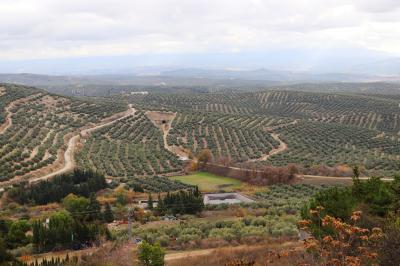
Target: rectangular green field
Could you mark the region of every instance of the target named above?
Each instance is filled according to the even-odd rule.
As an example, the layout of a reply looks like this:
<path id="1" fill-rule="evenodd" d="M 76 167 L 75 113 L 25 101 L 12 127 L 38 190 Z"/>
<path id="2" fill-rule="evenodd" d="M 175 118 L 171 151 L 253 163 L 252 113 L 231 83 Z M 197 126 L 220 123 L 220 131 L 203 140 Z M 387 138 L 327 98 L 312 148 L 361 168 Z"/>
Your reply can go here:
<path id="1" fill-rule="evenodd" d="M 207 191 L 207 192 L 224 190 L 225 191 L 232 191 L 240 188 L 243 183 L 239 180 L 227 177 L 220 176 L 205 172 L 199 172 L 194 174 L 183 176 L 177 176 L 171 177 L 171 179 L 179 181 L 186 184 L 198 186 L 201 191 Z"/>

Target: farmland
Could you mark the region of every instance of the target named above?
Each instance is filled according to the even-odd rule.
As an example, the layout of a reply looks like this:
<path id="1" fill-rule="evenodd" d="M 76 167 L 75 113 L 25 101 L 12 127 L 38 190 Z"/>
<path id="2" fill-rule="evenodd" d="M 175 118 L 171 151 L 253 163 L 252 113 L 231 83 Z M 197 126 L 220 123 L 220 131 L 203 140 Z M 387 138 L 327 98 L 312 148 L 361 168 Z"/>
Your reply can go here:
<path id="1" fill-rule="evenodd" d="M 173 154 L 164 148 L 163 138 L 161 130 L 155 126 L 147 117 L 142 110 L 136 114 L 125 118 L 109 126 L 104 127 L 94 132 L 91 137 L 87 140 L 83 148 L 77 155 L 78 166 L 91 168 L 103 172 L 112 177 L 132 177 L 136 175 L 142 176 L 162 174 L 179 171 L 181 164 L 177 156 Z"/>
<path id="2" fill-rule="evenodd" d="M 224 92 L 201 94 L 166 94 L 156 93 L 143 96 L 131 96 L 129 101 L 143 108 L 177 112 L 167 139 L 169 144 L 183 147 L 194 154 L 205 148 L 210 149 L 215 160 L 227 160 L 233 164 L 256 160 L 258 165 L 267 165 L 282 166 L 292 162 L 306 169 L 321 165 L 329 167 L 346 166 L 357 164 L 362 167 L 364 174 L 390 175 L 399 170 L 399 141 L 400 127 L 399 102 L 397 97 L 374 94 L 328 93 L 285 91 L 270 90 L 257 92 Z M 286 147 L 272 156 L 267 155 L 280 144 L 272 134 L 278 135 Z M 267 158 L 266 162 L 259 162 L 261 158 Z"/>
<path id="3" fill-rule="evenodd" d="M 9 103 L 10 108 L 7 121 L 4 120 L 3 134 L 0 135 L 0 180 L 7 180 L 18 177 L 26 178 L 33 177 L 46 172 L 46 167 L 50 167 L 54 163 L 60 164 L 62 159 L 60 155 L 65 148 L 66 140 L 81 127 L 91 123 L 95 123 L 113 114 L 125 110 L 124 106 L 109 102 L 81 101 L 83 100 L 65 98 L 40 92 L 33 94 L 31 90 L 16 88 L 12 87 L 6 87 L 6 93 L 1 97 L 3 104 Z M 24 97 L 24 96 L 30 92 L 30 96 Z"/>
<path id="4" fill-rule="evenodd" d="M 265 91 L 267 92 L 239 93 L 233 93 L 185 94 L 153 94 L 145 96 L 131 97 L 131 100 L 139 105 L 157 109 L 188 110 L 203 111 L 236 115 L 248 114 L 255 115 L 262 115 L 282 117 L 294 119 L 302 119 L 325 122 L 329 123 L 332 122 L 366 128 L 396 134 L 400 131 L 400 120 L 398 101 L 395 97 L 385 97 L 381 95 L 345 94 L 315 93 L 307 92 L 285 91 Z"/>
<path id="5" fill-rule="evenodd" d="M 136 110 L 134 114 L 83 135 L 74 154 L 77 166 L 97 170 L 112 178 L 132 178 L 171 174 L 182 170 L 184 165 L 180 159 L 195 156 L 204 149 L 210 149 L 214 162 L 224 161 L 232 165 L 253 162 L 260 167 L 268 165 L 283 166 L 293 163 L 307 169 L 320 165 L 330 167 L 360 165 L 364 174 L 390 175 L 399 170 L 398 160 L 400 151 L 398 101 L 395 97 L 380 95 L 301 92 L 291 91 L 226 92 L 212 93 L 151 93 L 147 95 L 127 95 L 115 99 L 69 98 L 49 94 L 33 88 L 6 85 L 2 91 L 0 103 L 3 107 L 0 141 L 1 180 L 9 180 L 15 178 L 34 178 L 63 165 L 62 152 L 66 150 L 68 139 L 90 125 L 94 125 L 111 116 L 126 109 L 125 101 L 130 102 Z"/>
<path id="6" fill-rule="evenodd" d="M 4 185 L 0 202 L 0 217 L 7 217 L 7 229 L 20 228 L 21 239 L 12 239 L 12 232 L 0 237 L 6 239 L 8 250 L 21 255 L 49 251 L 55 246 L 64 250 L 76 244 L 62 227 L 57 227 L 58 222 L 67 224 L 81 246 L 93 245 L 102 239 L 106 245 L 118 243 L 114 250 L 126 251 L 129 237 L 146 240 L 151 244 L 158 243 L 168 251 L 216 248 L 225 246 L 256 245 L 275 240 L 297 242 L 300 231 L 297 223 L 315 198 L 326 200 L 348 199 L 350 190 L 357 191 L 350 176 L 341 180 L 335 171 L 351 176 L 358 169 L 361 175 L 383 175 L 391 177 L 399 170 L 400 146 L 397 106 L 398 98 L 381 95 L 313 93 L 309 92 L 275 91 L 200 93 L 150 93 L 146 95 L 128 95 L 106 98 L 84 98 L 63 97 L 32 88 L 4 84 L 0 90 L 0 102 L 3 108 L 0 130 L 0 175 Z M 245 203 L 205 205 L 202 193 L 239 191 L 255 201 Z M 376 179 L 371 179 L 363 191 L 379 185 L 382 189 L 373 200 L 379 203 L 372 206 L 378 210 L 382 199 L 389 205 L 399 187 Z M 67 173 L 64 169 L 67 158 L 75 171 Z M 148 209 L 143 209 L 143 200 L 148 201 Z M 46 218 L 50 218 L 49 227 L 43 225 Z M 33 238 L 26 237 L 29 230 L 33 231 Z M 324 193 L 332 193 L 333 197 L 323 197 Z M 317 181 L 312 175 L 322 175 Z M 102 248 L 92 248 L 93 253 Z M 355 198 L 347 203 L 354 204 Z"/>
<path id="7" fill-rule="evenodd" d="M 224 157 L 228 157 L 235 161 L 244 161 L 261 157 L 264 154 L 277 147 L 279 144 L 272 136 L 264 131 L 263 127 L 285 122 L 285 119 L 276 119 L 269 117 L 240 116 L 219 114 L 205 113 L 179 113 L 173 122 L 171 131 L 169 132 L 168 141 L 169 144 L 183 147 L 195 154 L 201 150 L 207 148 L 211 150 L 215 158 Z"/>
<path id="8" fill-rule="evenodd" d="M 307 167 L 314 165 L 323 164 L 330 166 L 343 164 L 347 165 L 356 164 L 363 165 L 367 171 L 388 171 L 389 174 L 400 170 L 398 162 L 400 147 L 400 143 L 398 139 L 390 136 L 381 136 L 379 131 L 357 127 L 331 123 L 326 123 L 305 121 L 297 124 L 288 126 L 277 130 L 280 134 L 283 141 L 287 143 L 290 149 L 286 152 L 272 156 L 269 160 L 275 165 L 284 165 L 289 162 L 302 164 Z"/>
<path id="9" fill-rule="evenodd" d="M 204 172 L 200 172 L 195 174 L 180 176 L 175 176 L 170 178 L 173 180 L 179 181 L 183 183 L 194 186 L 198 186 L 200 190 L 205 191 L 234 190 L 240 189 L 241 183 L 239 180 L 230 178 L 224 177 L 219 176 Z"/>

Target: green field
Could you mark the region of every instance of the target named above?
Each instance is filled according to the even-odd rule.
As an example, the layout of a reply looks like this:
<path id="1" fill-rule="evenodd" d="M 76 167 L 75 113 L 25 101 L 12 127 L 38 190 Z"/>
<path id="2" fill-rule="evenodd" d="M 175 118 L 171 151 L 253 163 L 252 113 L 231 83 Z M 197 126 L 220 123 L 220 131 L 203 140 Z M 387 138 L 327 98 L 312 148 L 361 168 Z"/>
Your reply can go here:
<path id="1" fill-rule="evenodd" d="M 194 174 L 183 176 L 175 176 L 170 178 L 190 185 L 197 185 L 201 191 L 217 191 L 221 190 L 230 191 L 240 188 L 243 183 L 239 180 L 227 177 L 224 177 L 205 172 L 199 172 Z"/>

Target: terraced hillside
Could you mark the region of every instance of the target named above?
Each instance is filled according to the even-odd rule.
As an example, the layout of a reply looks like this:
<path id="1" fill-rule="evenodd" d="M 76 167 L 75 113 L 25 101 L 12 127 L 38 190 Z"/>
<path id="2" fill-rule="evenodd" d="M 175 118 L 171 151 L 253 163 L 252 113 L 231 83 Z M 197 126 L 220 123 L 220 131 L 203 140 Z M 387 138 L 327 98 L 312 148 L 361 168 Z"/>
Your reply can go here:
<path id="1" fill-rule="evenodd" d="M 130 96 L 130 101 L 141 108 L 171 111 L 177 112 L 168 140 L 170 144 L 182 146 L 194 152 L 206 147 L 210 148 L 215 156 L 229 156 L 237 162 L 253 159 L 270 151 L 278 143 L 270 136 L 278 136 L 288 147 L 268 157 L 267 164 L 284 165 L 288 163 L 297 163 L 309 168 L 318 165 L 333 166 L 358 163 L 368 171 L 373 170 L 385 174 L 400 170 L 399 158 L 400 124 L 400 99 L 397 95 L 321 93 L 288 91 L 263 91 L 240 93 L 229 92 L 223 93 L 187 94 L 164 94 L 158 93 L 141 96 Z"/>
<path id="2" fill-rule="evenodd" d="M 280 119 L 264 116 L 236 115 L 202 112 L 189 112 L 186 111 L 178 113 L 172 124 L 172 128 L 169 133 L 168 142 L 171 145 L 181 146 L 195 154 L 201 150 L 207 148 L 211 150 L 215 158 L 228 157 L 237 162 L 240 162 L 259 158 L 273 149 L 278 147 L 279 142 L 272 137 L 269 133 L 265 132 L 265 128 L 281 123 L 284 123 L 291 120 L 284 118 Z"/>
<path id="3" fill-rule="evenodd" d="M 85 101 L 48 94 L 35 89 L 11 85 L 3 85 L 4 91 L 0 97 L 0 101 L 3 107 L 2 122 L 0 138 L 0 181 L 21 178 L 34 178 L 53 171 L 63 164 L 63 153 L 66 148 L 66 144 L 73 134 L 77 134 L 80 128 L 90 125 L 125 109 L 124 105 L 106 101 Z"/>
<path id="4" fill-rule="evenodd" d="M 153 124 L 147 117 L 143 111 L 139 111 L 135 115 L 124 118 L 113 124 L 102 128 L 93 132 L 77 155 L 77 161 L 79 166 L 93 168 L 105 173 L 110 176 L 117 177 L 133 177 L 134 175 L 145 176 L 174 172 L 181 169 L 181 163 L 177 156 L 165 149 L 164 144 L 162 131 Z"/>

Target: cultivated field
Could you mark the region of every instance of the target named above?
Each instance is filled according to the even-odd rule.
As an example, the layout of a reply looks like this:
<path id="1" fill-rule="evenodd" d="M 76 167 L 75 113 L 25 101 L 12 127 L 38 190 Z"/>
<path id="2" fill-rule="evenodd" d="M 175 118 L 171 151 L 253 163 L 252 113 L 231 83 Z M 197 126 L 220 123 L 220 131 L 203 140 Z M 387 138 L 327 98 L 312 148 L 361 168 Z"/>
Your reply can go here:
<path id="1" fill-rule="evenodd" d="M 176 155 L 165 149 L 163 139 L 162 131 L 153 124 L 148 118 L 143 111 L 139 111 L 133 115 L 118 121 L 108 126 L 103 127 L 95 131 L 86 140 L 85 144 L 77 155 L 77 161 L 79 166 L 98 170 L 112 177 L 132 177 L 136 175 L 142 176 L 162 174 L 179 171 L 181 168 L 181 163 Z"/>
<path id="2" fill-rule="evenodd" d="M 40 90 L 35 92 L 31 89 L 9 86 L 5 86 L 5 93 L 0 97 L 0 101 L 5 107 L 5 113 L 0 133 L 0 181 L 15 179 L 36 178 L 60 168 L 65 163 L 63 154 L 67 147 L 68 141 L 83 127 L 99 122 L 117 112 L 123 111 L 126 107 L 107 101 L 85 101 L 46 94 Z"/>
<path id="3" fill-rule="evenodd" d="M 252 161 L 256 162 L 263 158 L 268 159 L 258 165 L 269 164 L 279 166 L 294 163 L 308 169 L 318 166 L 337 167 L 351 167 L 356 164 L 361 166 L 364 175 L 391 175 L 400 169 L 398 162 L 400 153 L 400 127 L 399 100 L 395 97 L 373 94 L 327 93 L 284 91 L 271 91 L 261 92 L 226 92 L 199 94 L 168 94 L 156 93 L 143 96 L 131 96 L 130 101 L 136 105 L 146 109 L 172 111 L 177 113 L 168 136 L 168 144 L 184 147 L 194 154 L 205 148 L 210 149 L 215 160 L 223 159 L 232 163 Z M 279 146 L 285 147 L 276 152 L 271 152 Z"/>
<path id="4" fill-rule="evenodd" d="M 175 176 L 170 178 L 173 180 L 179 181 L 183 183 L 194 186 L 198 186 L 201 191 L 209 192 L 222 190 L 227 191 L 231 191 L 240 189 L 242 182 L 236 179 L 225 177 L 219 176 L 204 172 L 199 172 L 194 174 L 181 176 Z"/>

